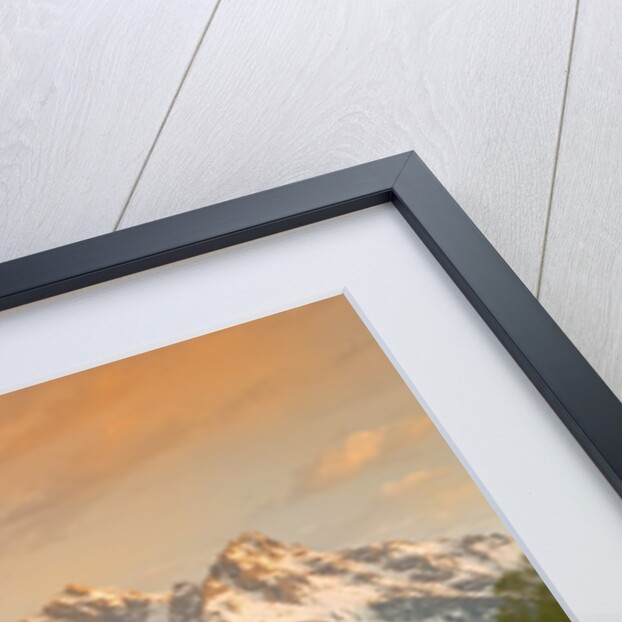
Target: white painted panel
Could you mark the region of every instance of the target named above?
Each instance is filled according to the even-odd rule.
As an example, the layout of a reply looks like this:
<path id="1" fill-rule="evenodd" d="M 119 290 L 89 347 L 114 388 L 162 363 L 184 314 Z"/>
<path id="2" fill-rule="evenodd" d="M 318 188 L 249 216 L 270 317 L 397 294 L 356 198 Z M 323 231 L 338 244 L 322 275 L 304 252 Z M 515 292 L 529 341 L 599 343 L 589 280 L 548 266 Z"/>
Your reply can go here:
<path id="1" fill-rule="evenodd" d="M 3 0 L 0 4 L 0 261 L 113 230 L 115 225 L 210 16 L 215 0 L 185 0 L 179 3 L 162 0 L 51 0 Z"/>
<path id="2" fill-rule="evenodd" d="M 618 396 L 622 399 L 622 123 L 622 4 L 614 0 L 604 0 L 596 2 L 581 2 L 568 89 L 568 95 L 542 280 L 541 299 L 544 305 Z"/>
<path id="3" fill-rule="evenodd" d="M 574 11 L 574 0 L 466 0 L 458 2 L 451 0 L 289 0 L 223 0 L 121 224 L 127 226 L 414 148 L 531 288 L 537 277 Z"/>
<path id="4" fill-rule="evenodd" d="M 622 594 L 619 588 L 622 553 L 622 503 L 569 433 L 394 208 L 382 206 L 345 216 L 8 311 L 0 315 L 0 392 L 28 385 L 289 308 L 344 290 L 407 382 L 543 575 L 552 583 L 554 589 L 580 622 L 616 622 L 622 619 Z"/>

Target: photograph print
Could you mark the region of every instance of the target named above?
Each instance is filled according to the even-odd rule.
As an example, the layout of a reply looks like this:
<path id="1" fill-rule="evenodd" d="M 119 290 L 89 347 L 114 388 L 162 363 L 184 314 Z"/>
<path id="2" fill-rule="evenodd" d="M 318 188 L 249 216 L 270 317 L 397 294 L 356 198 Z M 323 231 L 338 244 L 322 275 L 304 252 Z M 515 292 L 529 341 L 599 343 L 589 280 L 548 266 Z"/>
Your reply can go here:
<path id="1" fill-rule="evenodd" d="M 7 622 L 557 622 L 569 620 L 366 327 L 344 296 L 338 296 L 138 355 L 0 396 L 0 620 Z"/>

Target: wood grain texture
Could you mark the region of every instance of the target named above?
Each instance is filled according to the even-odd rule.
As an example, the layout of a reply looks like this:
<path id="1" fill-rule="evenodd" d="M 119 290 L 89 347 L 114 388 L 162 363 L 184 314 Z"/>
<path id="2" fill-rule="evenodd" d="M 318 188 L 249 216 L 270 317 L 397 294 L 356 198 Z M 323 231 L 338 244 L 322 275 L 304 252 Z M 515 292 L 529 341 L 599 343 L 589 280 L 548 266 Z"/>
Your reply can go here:
<path id="1" fill-rule="evenodd" d="M 581 2 L 579 11 L 553 200 L 542 274 L 541 302 L 618 396 L 622 399 L 622 126 L 619 119 L 622 106 L 622 4 L 614 0 L 603 0 L 599 2 Z"/>
<path id="2" fill-rule="evenodd" d="M 157 0 L 129 0 L 122 2 L 102 2 L 97 0 L 63 1 L 8 0 L 0 3 L 0 261 L 112 230 L 120 214 L 214 7 L 214 0 L 185 0 L 181 4 Z"/>
<path id="3" fill-rule="evenodd" d="M 515 2 L 434 0 L 415 2 L 410 0 L 278 1 L 223 0 L 121 223 L 127 226 L 414 148 L 531 288 L 537 278 L 574 10 L 573 0 Z"/>

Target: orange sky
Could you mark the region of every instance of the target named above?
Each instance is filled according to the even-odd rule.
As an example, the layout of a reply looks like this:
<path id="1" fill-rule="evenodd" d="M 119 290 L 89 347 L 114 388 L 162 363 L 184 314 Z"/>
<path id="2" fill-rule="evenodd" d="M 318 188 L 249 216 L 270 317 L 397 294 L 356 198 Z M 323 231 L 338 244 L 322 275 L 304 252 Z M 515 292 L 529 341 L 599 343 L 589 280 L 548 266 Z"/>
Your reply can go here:
<path id="1" fill-rule="evenodd" d="M 259 529 L 276 538 L 328 549 L 393 538 L 422 538 L 502 529 L 499 522 L 344 297 L 340 296 L 16 392 L 0 397 L 0 596 L 3 618 L 9 620 L 33 613 L 68 581 L 151 590 L 166 589 L 179 579 L 199 580 L 215 554 L 242 531 Z"/>

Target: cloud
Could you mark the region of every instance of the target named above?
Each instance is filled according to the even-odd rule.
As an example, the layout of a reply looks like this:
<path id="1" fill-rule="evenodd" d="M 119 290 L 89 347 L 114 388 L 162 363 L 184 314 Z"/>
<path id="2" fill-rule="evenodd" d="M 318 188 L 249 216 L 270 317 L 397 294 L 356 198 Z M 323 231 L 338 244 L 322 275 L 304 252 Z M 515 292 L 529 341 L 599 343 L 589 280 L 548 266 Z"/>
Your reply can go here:
<path id="1" fill-rule="evenodd" d="M 367 465 L 377 460 L 384 450 L 384 439 L 382 433 L 372 430 L 363 430 L 347 437 L 340 446 L 327 449 L 310 471 L 311 478 L 310 482 L 312 488 L 322 487 L 351 477 L 359 472 Z"/>
<path id="2" fill-rule="evenodd" d="M 384 497 L 392 497 L 399 496 L 403 494 L 419 487 L 421 483 L 430 479 L 436 472 L 426 469 L 421 469 L 408 474 L 400 479 L 386 482 L 380 489 L 380 495 Z"/>
<path id="3" fill-rule="evenodd" d="M 300 472 L 296 488 L 297 492 L 314 492 L 331 487 L 356 476 L 368 467 L 389 457 L 409 444 L 413 440 L 423 437 L 431 428 L 431 422 L 426 418 L 402 417 L 388 424 L 369 429 L 359 430 L 350 434 L 334 445 L 323 450 L 314 462 Z"/>

